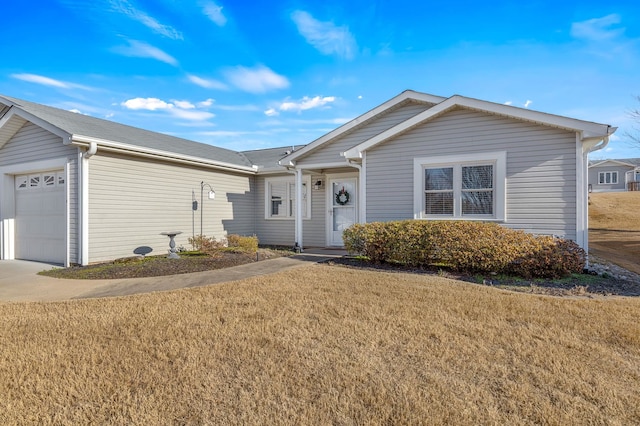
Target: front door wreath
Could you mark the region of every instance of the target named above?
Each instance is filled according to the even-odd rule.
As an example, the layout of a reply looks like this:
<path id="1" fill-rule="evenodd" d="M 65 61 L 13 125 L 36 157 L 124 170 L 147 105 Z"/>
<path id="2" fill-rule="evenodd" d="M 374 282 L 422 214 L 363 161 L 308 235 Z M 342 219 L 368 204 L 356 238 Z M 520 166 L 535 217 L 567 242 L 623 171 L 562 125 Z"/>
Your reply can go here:
<path id="1" fill-rule="evenodd" d="M 343 185 L 342 189 L 335 194 L 335 200 L 337 204 L 341 205 L 345 205 L 349 202 L 350 198 L 350 195 L 348 191 L 347 192 Z"/>

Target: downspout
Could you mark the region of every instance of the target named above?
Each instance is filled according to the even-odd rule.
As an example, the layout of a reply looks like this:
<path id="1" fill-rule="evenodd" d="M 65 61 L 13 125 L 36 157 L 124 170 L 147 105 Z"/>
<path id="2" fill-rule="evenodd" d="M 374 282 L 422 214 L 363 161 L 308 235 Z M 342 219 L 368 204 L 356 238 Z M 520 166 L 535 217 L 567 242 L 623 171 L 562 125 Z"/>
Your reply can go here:
<path id="1" fill-rule="evenodd" d="M 90 142 L 87 150 L 82 153 L 80 164 L 79 176 L 80 198 L 79 202 L 80 206 L 80 228 L 79 236 L 80 256 L 79 263 L 84 266 L 89 264 L 89 159 L 97 153 L 98 146 L 96 142 Z"/>
<path id="2" fill-rule="evenodd" d="M 89 149 L 83 153 L 83 158 L 88 159 L 92 157 L 92 156 L 96 154 L 98 146 L 96 142 L 90 142 L 89 147 Z"/>

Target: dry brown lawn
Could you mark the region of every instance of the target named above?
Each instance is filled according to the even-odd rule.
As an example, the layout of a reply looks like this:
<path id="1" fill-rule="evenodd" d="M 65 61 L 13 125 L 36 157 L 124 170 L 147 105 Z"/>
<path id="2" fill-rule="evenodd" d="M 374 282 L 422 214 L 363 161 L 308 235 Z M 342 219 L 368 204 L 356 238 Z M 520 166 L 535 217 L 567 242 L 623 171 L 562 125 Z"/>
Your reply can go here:
<path id="1" fill-rule="evenodd" d="M 329 265 L 311 265 L 273 275 L 216 286 L 112 299 L 72 301 L 61 303 L 0 303 L 0 424 L 454 424 L 458 425 L 493 424 L 640 424 L 640 298 L 572 299 L 520 294 L 426 275 L 364 271 Z"/>
<path id="2" fill-rule="evenodd" d="M 620 266 L 636 273 L 640 274 L 640 192 L 612 192 L 608 193 L 590 193 L 589 218 L 589 240 L 590 252 L 597 256 L 608 260 Z"/>

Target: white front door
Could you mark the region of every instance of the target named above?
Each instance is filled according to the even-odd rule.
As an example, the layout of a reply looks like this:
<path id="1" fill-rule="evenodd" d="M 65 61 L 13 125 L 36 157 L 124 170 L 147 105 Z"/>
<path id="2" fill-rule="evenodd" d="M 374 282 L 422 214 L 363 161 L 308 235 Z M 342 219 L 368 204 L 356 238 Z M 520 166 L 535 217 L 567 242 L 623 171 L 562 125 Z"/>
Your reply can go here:
<path id="1" fill-rule="evenodd" d="M 350 226 L 357 223 L 357 177 L 331 177 L 329 180 L 327 205 L 330 206 L 328 213 L 327 228 L 327 238 L 329 246 L 343 246 L 342 232 Z"/>

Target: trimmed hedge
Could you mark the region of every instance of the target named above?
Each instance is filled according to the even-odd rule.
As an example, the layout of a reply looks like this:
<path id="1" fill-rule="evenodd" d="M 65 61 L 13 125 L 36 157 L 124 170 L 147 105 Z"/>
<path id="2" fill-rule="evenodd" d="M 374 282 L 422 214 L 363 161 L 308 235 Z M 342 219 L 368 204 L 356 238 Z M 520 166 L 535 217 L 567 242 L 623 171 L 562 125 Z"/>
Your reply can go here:
<path id="1" fill-rule="evenodd" d="M 546 236 L 539 236 L 503 227 L 498 224 L 468 221 L 436 221 L 406 220 L 389 222 L 375 222 L 364 224 L 355 224 L 343 232 L 343 239 L 347 250 L 351 253 L 359 253 L 378 263 L 383 262 L 399 263 L 414 267 L 420 267 L 436 265 L 446 266 L 458 271 L 485 273 L 494 272 L 521 276 L 526 278 L 539 277 L 557 278 L 582 271 L 586 263 L 586 253 L 574 241 Z"/>

